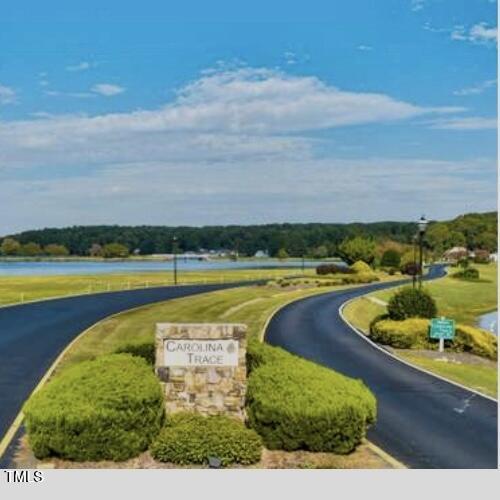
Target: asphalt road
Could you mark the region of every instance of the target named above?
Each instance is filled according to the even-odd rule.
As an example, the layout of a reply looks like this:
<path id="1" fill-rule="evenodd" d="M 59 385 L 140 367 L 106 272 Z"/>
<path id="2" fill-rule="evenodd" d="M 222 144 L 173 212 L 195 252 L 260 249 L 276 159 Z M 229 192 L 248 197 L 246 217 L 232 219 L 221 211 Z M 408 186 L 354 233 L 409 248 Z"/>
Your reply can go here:
<path id="1" fill-rule="evenodd" d="M 362 379 L 376 396 L 378 403 L 378 421 L 368 432 L 368 438 L 383 449 L 411 468 L 497 468 L 498 451 L 497 402 L 446 382 L 408 366 L 389 356 L 369 343 L 347 326 L 340 316 L 339 309 L 346 301 L 372 291 L 395 285 L 384 283 L 349 290 L 329 293 L 300 300 L 285 307 L 273 317 L 266 332 L 266 341 L 315 362 L 354 378 Z M 430 271 L 428 279 L 443 276 L 443 267 L 435 267 Z"/>
<path id="2" fill-rule="evenodd" d="M 81 332 L 98 321 L 108 316 L 131 308 L 156 302 L 216 290 L 238 286 L 243 283 L 220 285 L 195 285 L 153 288 L 56 299 L 9 307 L 0 308 L 0 441 L 21 409 L 23 404 L 61 351 Z"/>

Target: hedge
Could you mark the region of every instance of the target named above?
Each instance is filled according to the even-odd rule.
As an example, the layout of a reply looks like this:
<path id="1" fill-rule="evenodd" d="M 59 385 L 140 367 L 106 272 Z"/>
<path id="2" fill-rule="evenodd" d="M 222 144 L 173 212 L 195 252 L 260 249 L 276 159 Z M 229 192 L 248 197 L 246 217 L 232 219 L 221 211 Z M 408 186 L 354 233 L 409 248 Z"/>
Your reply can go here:
<path id="1" fill-rule="evenodd" d="M 374 282 L 379 281 L 379 277 L 373 272 L 363 273 L 355 274 L 342 278 L 342 284 L 362 284 Z"/>
<path id="2" fill-rule="evenodd" d="M 318 275 L 339 274 L 337 273 L 344 274 L 349 274 L 353 272 L 350 268 L 345 265 L 334 264 L 332 263 L 330 264 L 322 264 L 316 267 L 316 274 Z"/>
<path id="3" fill-rule="evenodd" d="M 149 365 L 154 366 L 155 362 L 155 355 L 156 355 L 154 342 L 144 342 L 146 343 L 134 344 L 128 344 L 123 346 L 116 349 L 115 353 L 125 353 L 140 357 L 144 359 Z"/>
<path id="4" fill-rule="evenodd" d="M 153 457 L 158 460 L 182 465 L 193 464 L 207 464 L 210 456 L 220 458 L 223 467 L 234 463 L 245 464 L 251 464 L 260 461 L 262 449 L 262 441 L 259 435 L 251 429 L 246 428 L 243 423 L 232 418 L 224 416 L 216 416 L 206 417 L 198 414 L 182 412 L 168 417 L 164 427 L 151 446 L 150 450 Z"/>
<path id="5" fill-rule="evenodd" d="M 360 260 L 359 260 L 350 266 L 351 270 L 356 273 L 371 273 L 373 272 L 371 267 L 365 262 Z"/>
<path id="6" fill-rule="evenodd" d="M 247 412 L 249 425 L 261 435 L 266 446 L 270 449 L 296 450 L 300 449 L 321 452 L 349 453 L 360 443 L 366 433 L 367 426 L 373 423 L 376 417 L 376 401 L 374 396 L 361 381 L 348 378 L 325 367 L 320 366 L 292 355 L 280 349 L 265 345 L 257 346 L 252 342 L 249 346 L 251 362 L 251 373 L 248 381 L 247 396 Z"/>
<path id="7" fill-rule="evenodd" d="M 370 334 L 371 339 L 382 344 L 389 345 L 396 348 L 417 349 L 436 349 L 439 341 L 429 338 L 429 328 L 430 324 L 429 320 L 420 318 L 412 318 L 401 321 L 395 321 L 388 319 L 384 319 L 376 322 L 371 325 Z M 467 352 L 491 359 L 497 359 L 497 338 L 492 334 L 484 330 L 470 326 L 458 324 L 456 327 L 456 333 L 454 341 L 445 341 L 445 346 L 450 350 L 458 352 Z"/>
<path id="8" fill-rule="evenodd" d="M 158 381 L 150 367 L 143 359 L 127 354 L 111 354 L 77 364 L 64 371 L 31 397 L 24 408 L 29 443 L 36 457 L 41 458 L 53 456 L 79 461 L 94 460 L 124 460 L 135 456 L 146 449 L 160 430 L 164 415 L 163 395 Z"/>

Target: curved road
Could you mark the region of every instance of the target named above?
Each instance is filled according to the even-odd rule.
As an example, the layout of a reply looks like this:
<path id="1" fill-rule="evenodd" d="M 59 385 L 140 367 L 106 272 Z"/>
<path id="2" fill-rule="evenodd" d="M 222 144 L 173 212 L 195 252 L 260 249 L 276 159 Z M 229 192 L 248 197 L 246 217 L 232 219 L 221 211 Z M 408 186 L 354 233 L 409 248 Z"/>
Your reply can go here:
<path id="1" fill-rule="evenodd" d="M 497 402 L 429 375 L 402 363 L 379 350 L 353 331 L 341 318 L 339 308 L 348 300 L 372 291 L 390 287 L 395 284 L 381 283 L 360 288 L 324 294 L 300 300 L 281 309 L 272 319 L 266 332 L 266 341 L 315 362 L 354 378 L 362 379 L 376 396 L 378 403 L 378 421 L 368 432 L 369 439 L 409 467 L 416 468 L 497 468 L 498 453 L 497 448 Z M 436 266 L 428 273 L 428 280 L 444 275 L 444 267 Z"/>
<path id="2" fill-rule="evenodd" d="M 211 291 L 240 286 L 245 283 L 233 283 L 222 285 L 190 285 L 174 287 L 163 287 L 54 299 L 27 304 L 0 308 L 0 442 L 21 409 L 23 404 L 61 351 L 80 333 L 98 321 L 110 315 L 139 306 L 170 299 Z"/>

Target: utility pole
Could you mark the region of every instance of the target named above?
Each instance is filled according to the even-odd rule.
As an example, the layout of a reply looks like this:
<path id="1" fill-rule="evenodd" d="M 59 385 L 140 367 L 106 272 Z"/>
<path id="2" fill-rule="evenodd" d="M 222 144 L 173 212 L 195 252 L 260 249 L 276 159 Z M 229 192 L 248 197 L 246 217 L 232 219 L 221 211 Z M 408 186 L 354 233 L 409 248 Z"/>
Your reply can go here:
<path id="1" fill-rule="evenodd" d="M 173 262 L 174 286 L 175 285 L 177 285 L 177 237 L 173 235 L 172 242 Z"/>

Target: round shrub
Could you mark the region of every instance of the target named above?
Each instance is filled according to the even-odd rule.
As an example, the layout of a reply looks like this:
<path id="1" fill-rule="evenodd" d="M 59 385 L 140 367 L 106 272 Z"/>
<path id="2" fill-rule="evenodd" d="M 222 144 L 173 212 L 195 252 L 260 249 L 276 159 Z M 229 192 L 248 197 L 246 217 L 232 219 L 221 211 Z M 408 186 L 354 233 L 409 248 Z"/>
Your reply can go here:
<path id="1" fill-rule="evenodd" d="M 364 284 L 379 281 L 379 277 L 373 272 L 363 273 L 355 274 L 342 278 L 342 284 Z"/>
<path id="2" fill-rule="evenodd" d="M 32 396 L 24 408 L 29 442 L 34 453 L 39 458 L 54 456 L 78 461 L 95 460 L 124 460 L 135 456 L 146 449 L 160 430 L 164 415 L 163 394 L 159 383 L 149 365 L 139 357 L 126 354 L 113 354 L 77 364 L 65 370 Z"/>
<path id="3" fill-rule="evenodd" d="M 461 279 L 466 280 L 478 280 L 480 276 L 479 270 L 475 268 L 470 267 L 463 270 L 453 274 L 452 277 Z"/>
<path id="4" fill-rule="evenodd" d="M 418 276 L 420 273 L 420 265 L 416 263 L 410 262 L 406 262 L 408 263 L 403 264 L 400 269 L 402 274 L 412 276 Z"/>
<path id="5" fill-rule="evenodd" d="M 349 453 L 360 443 L 366 433 L 367 426 L 374 422 L 376 417 L 376 401 L 374 396 L 361 381 L 348 378 L 327 368 L 312 363 L 270 346 L 260 349 L 260 362 L 253 368 L 248 382 L 247 399 L 248 424 L 261 435 L 266 446 L 270 449 L 296 450 L 301 449 L 320 452 Z"/>
<path id="6" fill-rule="evenodd" d="M 146 342 L 139 344 L 128 344 L 117 349 L 114 353 L 125 353 L 129 354 L 143 358 L 146 362 L 152 366 L 154 366 L 155 362 L 155 346 L 153 342 Z"/>
<path id="7" fill-rule="evenodd" d="M 429 349 L 436 349 L 438 346 L 438 340 L 429 338 L 429 331 L 430 323 L 428 319 L 412 318 L 402 321 L 384 320 L 380 320 L 372 324 L 370 328 L 370 338 L 376 342 L 398 348 Z M 497 338 L 491 333 L 481 329 L 465 325 L 457 324 L 456 328 L 455 339 L 445 341 L 446 349 L 458 352 L 466 352 L 491 359 L 497 359 Z"/>
<path id="8" fill-rule="evenodd" d="M 158 460 L 182 465 L 193 464 L 207 464 L 210 456 L 220 458 L 223 467 L 234 463 L 245 464 L 251 464 L 260 461 L 262 446 L 262 441 L 259 435 L 254 431 L 245 427 L 243 423 L 227 416 L 218 416 L 206 417 L 198 414 L 182 412 L 168 417 L 164 427 L 151 446 L 151 455 Z"/>
<path id="9" fill-rule="evenodd" d="M 435 302 L 431 295 L 424 290 L 409 288 L 404 288 L 393 295 L 390 299 L 387 308 L 388 313 L 391 319 L 396 320 L 402 320 L 413 317 L 430 318 L 435 317 L 437 313 L 437 307 Z"/>
<path id="10" fill-rule="evenodd" d="M 401 257 L 400 253 L 396 250 L 392 249 L 388 249 L 383 253 L 380 264 L 384 267 L 399 268 L 401 261 Z"/>
<path id="11" fill-rule="evenodd" d="M 362 274 L 371 273 L 373 272 L 371 267 L 365 262 L 360 260 L 359 260 L 350 266 L 350 269 L 354 272 L 358 274 Z"/>

